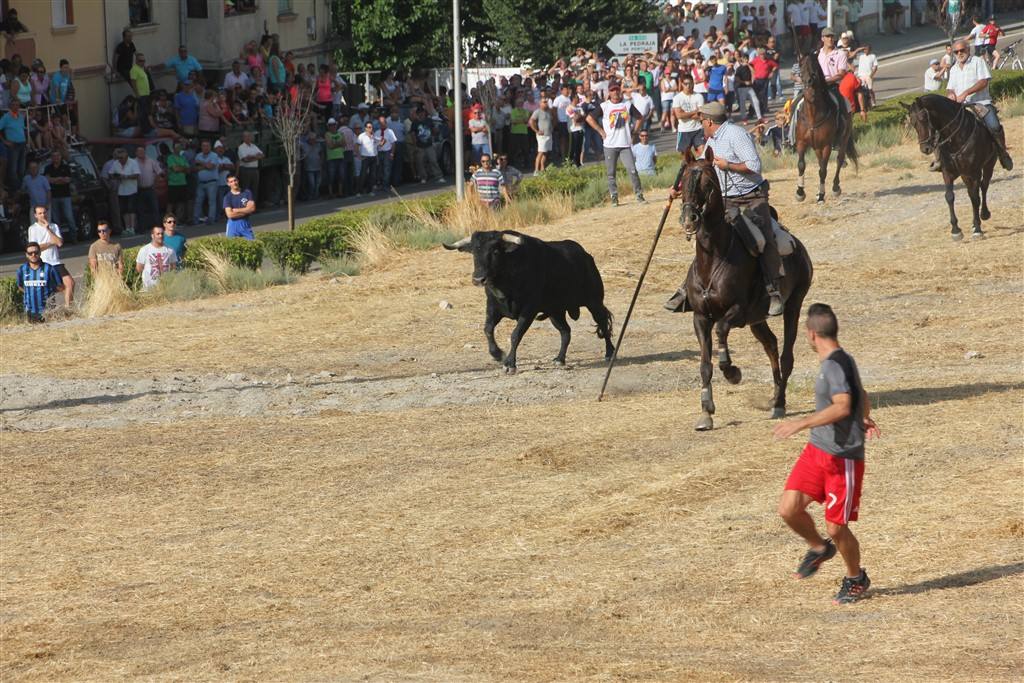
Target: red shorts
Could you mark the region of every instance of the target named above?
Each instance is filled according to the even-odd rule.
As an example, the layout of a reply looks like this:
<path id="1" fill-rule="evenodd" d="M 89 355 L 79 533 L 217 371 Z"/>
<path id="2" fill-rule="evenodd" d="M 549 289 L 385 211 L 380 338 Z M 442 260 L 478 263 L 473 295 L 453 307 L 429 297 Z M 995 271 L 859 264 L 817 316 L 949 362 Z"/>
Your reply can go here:
<path id="1" fill-rule="evenodd" d="M 864 461 L 847 459 L 836 457 L 808 443 L 793 468 L 785 484 L 785 490 L 794 490 L 804 493 L 825 506 L 825 517 L 828 522 L 845 525 L 849 522 L 857 521 L 864 469 Z"/>
<path id="2" fill-rule="evenodd" d="M 809 25 L 796 26 L 798 36 L 802 37 L 811 36 L 812 32 Z"/>

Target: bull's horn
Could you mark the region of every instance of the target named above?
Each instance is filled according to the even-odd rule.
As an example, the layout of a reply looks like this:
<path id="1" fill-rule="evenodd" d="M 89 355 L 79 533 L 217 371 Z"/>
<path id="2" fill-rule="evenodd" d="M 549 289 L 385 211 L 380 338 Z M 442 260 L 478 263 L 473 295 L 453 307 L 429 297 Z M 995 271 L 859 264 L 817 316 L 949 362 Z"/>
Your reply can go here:
<path id="1" fill-rule="evenodd" d="M 466 246 L 470 243 L 471 239 L 470 237 L 466 237 L 452 244 L 441 244 L 445 249 L 452 250 L 457 250 L 462 248 Z"/>
<path id="2" fill-rule="evenodd" d="M 503 233 L 501 238 L 505 241 L 518 245 L 523 245 L 523 238 L 520 236 L 507 233 Z"/>

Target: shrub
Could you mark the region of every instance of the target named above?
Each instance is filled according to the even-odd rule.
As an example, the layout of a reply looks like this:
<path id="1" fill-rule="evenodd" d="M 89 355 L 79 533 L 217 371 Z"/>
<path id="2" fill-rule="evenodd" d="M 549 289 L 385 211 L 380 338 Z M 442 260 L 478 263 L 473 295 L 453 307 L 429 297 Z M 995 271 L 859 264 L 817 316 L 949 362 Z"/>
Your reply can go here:
<path id="1" fill-rule="evenodd" d="M 136 272 L 136 266 L 135 262 L 139 251 L 141 247 L 133 247 L 122 251 L 124 266 L 123 280 L 130 291 L 138 291 L 141 287 L 141 275 Z"/>
<path id="2" fill-rule="evenodd" d="M 205 265 L 202 256 L 204 250 L 224 256 L 228 261 L 234 265 L 254 270 L 260 267 L 263 261 L 263 244 L 258 241 L 252 241 L 240 238 L 230 238 L 223 236 L 209 236 L 190 241 L 182 263 L 186 268 L 199 269 L 204 269 Z"/>
<path id="3" fill-rule="evenodd" d="M 221 275 L 218 282 L 219 289 L 223 293 L 263 289 L 272 286 L 292 283 L 297 278 L 287 271 L 274 265 L 254 271 L 236 266 L 229 265 Z"/>
<path id="4" fill-rule="evenodd" d="M 336 276 L 340 275 L 351 276 L 357 275 L 360 271 L 361 264 L 357 258 L 351 255 L 345 255 L 334 258 L 326 258 L 320 261 L 321 269 L 325 275 Z"/>
<path id="5" fill-rule="evenodd" d="M 206 273 L 199 270 L 186 268 L 181 270 L 164 273 L 153 287 L 141 294 L 142 300 L 172 302 L 198 299 L 217 293 L 217 288 Z"/>
<path id="6" fill-rule="evenodd" d="M 323 242 L 322 236 L 324 228 L 309 232 L 305 231 L 285 232 L 280 231 L 259 233 L 256 240 L 264 246 L 268 258 L 281 269 L 285 269 L 298 273 L 306 273 L 315 259 L 319 256 Z"/>
<path id="7" fill-rule="evenodd" d="M 7 318 L 18 314 L 23 308 L 23 302 L 21 293 L 17 289 L 16 277 L 5 277 L 0 279 L 0 318 Z"/>

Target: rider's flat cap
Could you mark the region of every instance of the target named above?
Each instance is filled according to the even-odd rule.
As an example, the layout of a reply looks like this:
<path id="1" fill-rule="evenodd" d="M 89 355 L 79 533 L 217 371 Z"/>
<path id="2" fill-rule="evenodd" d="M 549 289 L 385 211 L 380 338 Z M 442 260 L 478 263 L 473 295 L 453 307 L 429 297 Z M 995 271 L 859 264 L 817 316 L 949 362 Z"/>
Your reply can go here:
<path id="1" fill-rule="evenodd" d="M 716 100 L 700 106 L 699 111 L 702 118 L 707 118 L 717 123 L 725 122 L 727 115 L 724 105 L 721 102 Z"/>

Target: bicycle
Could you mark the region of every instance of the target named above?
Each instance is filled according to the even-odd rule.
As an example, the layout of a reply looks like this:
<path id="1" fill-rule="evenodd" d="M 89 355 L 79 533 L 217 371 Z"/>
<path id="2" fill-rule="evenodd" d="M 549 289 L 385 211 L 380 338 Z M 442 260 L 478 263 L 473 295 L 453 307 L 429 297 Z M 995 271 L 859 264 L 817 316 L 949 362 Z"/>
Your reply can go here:
<path id="1" fill-rule="evenodd" d="M 1010 70 L 1024 70 L 1024 62 L 1021 57 L 1017 54 L 1016 50 L 1017 46 L 1024 42 L 1024 39 L 1018 39 L 1001 51 L 1000 56 L 993 67 L 994 70 L 1006 68 Z"/>

